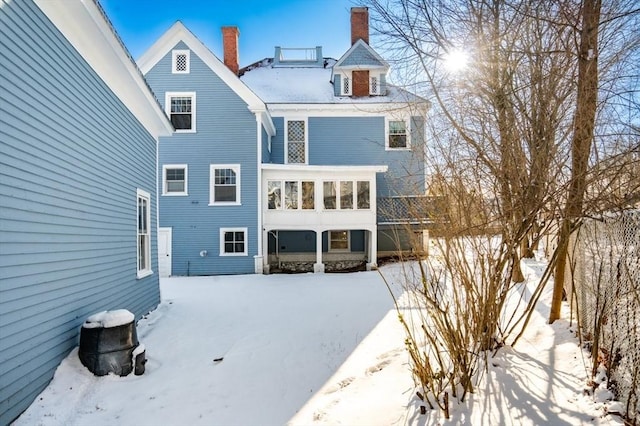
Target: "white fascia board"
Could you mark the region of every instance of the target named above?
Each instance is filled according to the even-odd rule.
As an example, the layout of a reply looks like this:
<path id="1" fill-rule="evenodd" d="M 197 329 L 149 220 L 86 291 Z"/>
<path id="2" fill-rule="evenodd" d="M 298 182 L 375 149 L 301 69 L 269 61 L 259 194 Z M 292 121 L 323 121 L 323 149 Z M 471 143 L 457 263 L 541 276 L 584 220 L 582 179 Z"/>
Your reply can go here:
<path id="1" fill-rule="evenodd" d="M 114 30 L 94 0 L 35 0 L 35 3 L 113 92 L 156 140 L 161 136 L 169 136 L 174 132 L 173 127 L 128 52 L 116 35 Z"/>
<path id="2" fill-rule="evenodd" d="M 157 63 L 181 41 L 185 43 L 206 65 L 246 103 L 251 111 L 266 109 L 264 102 L 247 86 L 191 32 L 178 20 L 137 60 L 138 64 L 143 74 L 147 74 Z"/>
<path id="3" fill-rule="evenodd" d="M 276 132 L 275 126 L 272 120 L 271 114 L 269 112 L 266 108 L 262 107 L 262 108 L 255 109 L 249 108 L 252 113 L 261 115 L 262 123 L 266 130 L 269 136 L 275 136 Z"/>
<path id="4" fill-rule="evenodd" d="M 365 116 L 384 116 L 393 113 L 397 113 L 401 111 L 408 111 L 417 110 L 421 112 L 423 108 L 410 103 L 394 103 L 390 102 L 384 103 L 375 103 L 352 103 L 330 104 L 269 104 L 269 110 L 272 117 L 277 117 L 289 115 L 294 113 L 302 116 L 327 117 L 342 117 Z"/>
<path id="5" fill-rule="evenodd" d="M 282 171 L 301 172 L 329 172 L 338 174 L 351 173 L 385 173 L 388 169 L 387 165 L 354 166 L 319 165 L 302 165 L 280 164 L 262 164 L 261 167 L 264 170 Z"/>

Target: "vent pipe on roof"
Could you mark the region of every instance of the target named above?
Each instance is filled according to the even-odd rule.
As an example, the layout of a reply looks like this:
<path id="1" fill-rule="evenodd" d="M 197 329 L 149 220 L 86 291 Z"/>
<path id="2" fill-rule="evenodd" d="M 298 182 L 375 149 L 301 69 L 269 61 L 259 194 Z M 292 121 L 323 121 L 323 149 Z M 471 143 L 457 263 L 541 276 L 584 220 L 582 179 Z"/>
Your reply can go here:
<path id="1" fill-rule="evenodd" d="M 365 43 L 369 44 L 369 16 L 367 7 L 351 7 L 351 43 L 352 45 L 356 43 L 358 39 L 362 39 Z"/>
<path id="2" fill-rule="evenodd" d="M 223 41 L 223 49 L 224 63 L 234 74 L 238 75 L 239 67 L 238 39 L 239 35 L 239 29 L 234 26 L 226 26 L 222 27 Z"/>

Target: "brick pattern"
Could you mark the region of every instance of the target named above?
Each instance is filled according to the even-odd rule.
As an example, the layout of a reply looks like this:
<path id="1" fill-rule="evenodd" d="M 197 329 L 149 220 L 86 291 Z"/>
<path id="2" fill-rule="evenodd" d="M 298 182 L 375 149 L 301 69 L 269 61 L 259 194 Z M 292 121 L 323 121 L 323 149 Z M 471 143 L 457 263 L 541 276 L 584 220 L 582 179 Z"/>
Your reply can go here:
<path id="1" fill-rule="evenodd" d="M 352 7 L 351 10 L 351 44 L 353 45 L 358 39 L 362 39 L 365 43 L 369 44 L 369 16 L 367 7 Z"/>
<path id="2" fill-rule="evenodd" d="M 352 96 L 358 97 L 369 96 L 369 91 L 370 87 L 369 82 L 369 71 L 368 70 L 364 71 L 352 71 L 352 85 L 353 83 L 352 92 Z"/>
<path id="3" fill-rule="evenodd" d="M 237 75 L 239 70 L 239 62 L 238 43 L 239 31 L 237 27 L 222 27 L 223 39 L 223 53 L 225 65 L 233 72 Z"/>

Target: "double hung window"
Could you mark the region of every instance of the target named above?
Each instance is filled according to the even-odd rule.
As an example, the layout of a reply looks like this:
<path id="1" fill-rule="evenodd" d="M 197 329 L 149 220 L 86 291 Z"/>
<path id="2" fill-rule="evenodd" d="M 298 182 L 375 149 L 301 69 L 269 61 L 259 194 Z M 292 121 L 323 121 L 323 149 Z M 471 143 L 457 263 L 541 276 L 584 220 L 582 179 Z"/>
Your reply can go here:
<path id="1" fill-rule="evenodd" d="M 194 92 L 167 92 L 165 101 L 166 105 L 165 109 L 168 116 L 177 133 L 196 132 L 196 96 Z"/>
<path id="2" fill-rule="evenodd" d="M 151 274 L 151 258 L 150 205 L 150 194 L 138 188 L 137 193 L 137 277 L 140 278 Z"/>
<path id="3" fill-rule="evenodd" d="M 236 205 L 240 204 L 240 164 L 234 165 L 210 165 L 210 205 Z"/>
<path id="4" fill-rule="evenodd" d="M 387 149 L 405 149 L 409 147 L 408 132 L 408 126 L 406 120 L 389 120 L 387 123 Z"/>
<path id="5" fill-rule="evenodd" d="M 163 165 L 163 195 L 187 195 L 187 184 L 188 180 L 187 165 Z"/>

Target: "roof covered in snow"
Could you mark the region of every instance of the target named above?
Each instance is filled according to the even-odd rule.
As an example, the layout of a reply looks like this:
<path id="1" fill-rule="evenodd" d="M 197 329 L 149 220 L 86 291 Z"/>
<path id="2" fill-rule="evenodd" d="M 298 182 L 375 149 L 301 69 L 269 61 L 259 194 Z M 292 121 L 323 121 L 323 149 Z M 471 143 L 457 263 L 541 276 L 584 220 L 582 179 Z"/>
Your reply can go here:
<path id="1" fill-rule="evenodd" d="M 326 63 L 325 68 L 296 66 L 286 67 L 281 65 L 274 66 L 272 58 L 267 58 L 243 69 L 241 79 L 255 94 L 268 104 L 344 104 L 387 103 L 427 102 L 426 100 L 400 88 L 387 83 L 387 94 L 382 96 L 353 97 L 347 96 L 335 96 L 332 79 L 332 68 L 337 61 L 332 58 L 324 58 Z"/>

